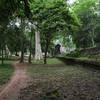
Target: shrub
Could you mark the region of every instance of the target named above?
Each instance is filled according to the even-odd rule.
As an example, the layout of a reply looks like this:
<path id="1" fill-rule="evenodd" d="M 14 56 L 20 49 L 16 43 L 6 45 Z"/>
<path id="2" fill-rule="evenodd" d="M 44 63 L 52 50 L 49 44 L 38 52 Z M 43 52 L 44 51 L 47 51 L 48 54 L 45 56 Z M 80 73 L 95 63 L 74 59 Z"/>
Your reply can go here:
<path id="1" fill-rule="evenodd" d="M 76 51 L 72 51 L 65 56 L 74 57 L 79 57 L 80 55 L 80 51 L 78 50 L 74 50 Z"/>

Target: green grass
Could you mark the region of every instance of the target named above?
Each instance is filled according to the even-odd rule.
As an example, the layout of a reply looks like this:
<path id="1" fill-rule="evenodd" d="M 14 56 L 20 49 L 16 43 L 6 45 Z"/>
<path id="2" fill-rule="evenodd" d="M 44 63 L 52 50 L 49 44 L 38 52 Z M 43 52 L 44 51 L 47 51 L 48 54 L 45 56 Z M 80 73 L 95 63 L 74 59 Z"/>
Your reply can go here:
<path id="1" fill-rule="evenodd" d="M 34 65 L 28 68 L 28 71 L 31 76 L 31 78 L 32 76 L 35 81 L 35 79 L 37 80 L 41 79 L 41 83 L 43 81 L 55 80 L 59 80 L 66 77 L 67 78 L 69 79 L 70 78 L 76 77 L 83 78 L 87 77 L 87 73 L 88 75 L 90 71 L 91 73 L 91 67 L 90 70 L 87 68 L 85 68 L 79 65 L 72 66 L 70 65 L 66 65 L 60 61 L 60 62 L 59 61 L 58 59 L 53 59 L 55 58 L 51 59 L 49 57 L 49 61 L 47 65 L 41 64 L 42 63 Z M 59 62 L 58 64 L 57 62 L 58 62 Z"/>
<path id="2" fill-rule="evenodd" d="M 9 61 L 9 60 L 13 61 L 18 60 L 21 58 L 18 56 L 10 56 L 7 58 L 4 57 L 4 59 Z M 0 61 L 2 58 L 2 56 L 0 56 Z"/>
<path id="3" fill-rule="evenodd" d="M 88 58 L 90 57 L 78 57 L 80 58 L 76 58 L 82 60 L 95 61 L 100 61 L 100 57 L 96 58 L 94 57 Z"/>
<path id="4" fill-rule="evenodd" d="M 47 64 L 62 64 L 62 62 L 57 59 L 53 58 L 47 58 Z M 42 60 L 33 60 L 33 62 L 31 63 L 36 64 L 43 64 L 45 62 Z"/>
<path id="5" fill-rule="evenodd" d="M 55 91 L 60 94 L 59 95 L 60 98 L 63 98 L 63 94 L 66 97 L 68 97 L 68 100 L 99 100 L 99 94 L 100 96 L 99 92 L 100 84 L 100 71 L 98 70 L 86 67 L 83 67 L 79 65 L 72 66 L 70 65 L 66 65 L 60 62 L 59 61 L 59 60 L 52 58 L 54 59 L 49 58 L 48 61 L 50 63 L 45 65 L 40 63 L 31 65 L 32 66 L 28 67 L 28 72 L 32 79 L 32 85 L 25 89 L 29 89 L 24 91 L 29 91 L 24 95 L 25 99 L 27 97 L 25 96 L 30 97 L 32 90 L 33 92 L 33 98 L 36 96 L 36 99 L 34 100 L 39 100 L 45 97 L 46 93 L 53 92 L 51 91 Z M 51 97 L 48 99 L 42 99 L 45 100 L 52 100 Z M 32 99 L 28 99 L 26 100 L 30 100 Z M 36 91 L 36 94 L 34 94 L 35 93 Z M 92 95 L 93 94 L 95 95 Z"/>
<path id="6" fill-rule="evenodd" d="M 11 61 L 6 61 L 5 60 L 4 65 L 0 64 L 0 85 L 2 85 L 6 83 L 7 83 L 10 78 L 11 74 L 12 76 L 13 71 L 13 67 L 10 65 Z"/>

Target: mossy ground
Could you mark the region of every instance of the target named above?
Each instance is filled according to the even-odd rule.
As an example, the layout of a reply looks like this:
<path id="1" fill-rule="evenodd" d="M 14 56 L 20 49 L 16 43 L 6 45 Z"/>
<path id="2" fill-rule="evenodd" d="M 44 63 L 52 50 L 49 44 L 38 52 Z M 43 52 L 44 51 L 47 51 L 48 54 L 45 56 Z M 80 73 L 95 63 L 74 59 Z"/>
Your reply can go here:
<path id="1" fill-rule="evenodd" d="M 78 65 L 70 66 L 72 65 L 66 65 L 62 63 L 58 60 L 53 58 L 54 59 L 50 59 L 49 57 L 49 63 L 45 65 L 43 64 L 36 63 L 32 65 L 29 66 L 27 70 L 32 79 L 32 83 L 26 88 L 21 90 L 21 97 L 20 95 L 21 100 L 99 100 L 100 98 L 100 70 L 98 70 L 91 68 Z"/>

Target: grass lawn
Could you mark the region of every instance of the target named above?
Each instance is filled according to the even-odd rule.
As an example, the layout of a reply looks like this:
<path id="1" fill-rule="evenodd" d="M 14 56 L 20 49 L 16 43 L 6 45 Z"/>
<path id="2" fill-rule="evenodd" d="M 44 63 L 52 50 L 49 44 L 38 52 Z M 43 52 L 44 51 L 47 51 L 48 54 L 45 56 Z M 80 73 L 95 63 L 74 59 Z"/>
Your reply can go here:
<path id="1" fill-rule="evenodd" d="M 63 64 L 62 61 L 57 60 L 59 59 L 52 58 L 48 58 L 47 60 L 47 64 Z M 33 60 L 33 64 L 44 64 L 44 61 L 42 60 Z"/>
<path id="2" fill-rule="evenodd" d="M 95 61 L 100 61 L 100 57 L 96 58 L 92 57 L 91 58 L 87 57 L 80 57 L 76 59 L 84 60 Z"/>
<path id="3" fill-rule="evenodd" d="M 7 58 L 3 58 L 7 61 L 15 61 L 20 59 L 20 57 L 18 56 L 11 56 Z M 0 61 L 2 59 L 1 55 L 0 57 Z"/>
<path id="4" fill-rule="evenodd" d="M 62 62 L 56 59 L 50 59 L 49 57 L 48 62 L 49 62 L 47 65 L 39 64 L 39 62 L 34 62 L 36 63 L 32 65 L 28 68 L 28 72 L 32 79 L 32 83 L 26 88 L 21 90 L 21 96 L 22 100 L 100 100 L 100 70 L 92 69 L 93 68 L 88 68 L 77 65 L 74 66 L 68 65 L 63 64 Z"/>
<path id="5" fill-rule="evenodd" d="M 5 61 L 3 66 L 0 61 L 0 85 L 2 85 L 6 83 L 7 81 L 8 83 L 8 79 L 9 81 L 11 74 L 12 76 L 13 71 L 13 67 L 11 67 L 10 63 L 12 62 L 10 61 Z"/>

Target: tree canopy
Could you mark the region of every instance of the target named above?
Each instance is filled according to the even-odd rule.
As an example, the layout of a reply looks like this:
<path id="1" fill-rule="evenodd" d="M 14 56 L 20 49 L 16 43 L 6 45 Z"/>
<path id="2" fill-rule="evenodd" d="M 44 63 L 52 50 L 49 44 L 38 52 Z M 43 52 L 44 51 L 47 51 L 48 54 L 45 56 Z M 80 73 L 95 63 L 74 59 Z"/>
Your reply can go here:
<path id="1" fill-rule="evenodd" d="M 30 51 L 30 55 L 35 53 L 34 49 L 36 48 L 36 44 L 41 49 L 40 51 L 45 53 L 45 64 L 46 62 L 47 53 L 50 52 L 51 48 L 55 48 L 52 46 L 56 45 L 54 43 L 57 39 L 62 41 L 61 43 L 68 48 L 79 48 L 77 49 L 84 48 L 93 47 L 100 42 L 100 37 L 99 39 L 100 33 L 100 29 L 99 31 L 100 25 L 100 1 L 98 0 L 77 0 L 72 4 L 70 6 L 66 0 L 2 0 L 4 1 L 0 1 L 0 38 L 1 36 L 0 43 L 0 47 L 3 51 L 7 48 L 9 49 L 11 53 L 17 52 L 21 52 L 21 59 L 25 58 L 24 57 L 24 53 L 27 51 Z M 37 43 L 35 43 L 36 38 L 37 39 Z"/>

